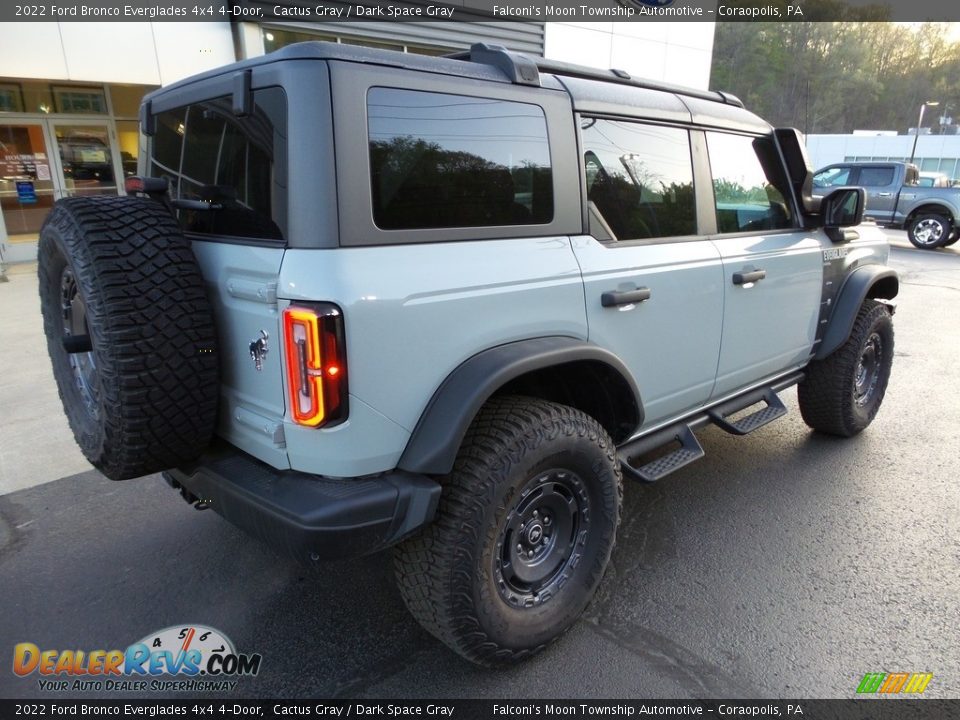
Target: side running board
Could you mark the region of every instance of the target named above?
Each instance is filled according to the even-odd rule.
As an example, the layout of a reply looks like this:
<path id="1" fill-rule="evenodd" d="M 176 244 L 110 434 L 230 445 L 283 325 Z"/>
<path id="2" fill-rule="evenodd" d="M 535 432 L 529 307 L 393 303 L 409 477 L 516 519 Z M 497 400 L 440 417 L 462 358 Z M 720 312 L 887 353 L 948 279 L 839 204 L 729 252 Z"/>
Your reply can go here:
<path id="1" fill-rule="evenodd" d="M 643 482 L 654 482 L 704 456 L 705 452 L 693 431 L 713 423 L 730 434 L 745 435 L 785 415 L 788 411 L 779 396 L 779 392 L 800 382 L 804 377 L 803 373 L 795 373 L 771 385 L 754 390 L 715 406 L 673 425 L 629 442 L 618 449 L 618 456 L 625 476 Z M 640 465 L 636 464 L 649 454 L 670 444 L 680 444 L 674 449 Z M 731 416 L 762 402 L 763 407 L 744 417 L 734 420 Z"/>
<path id="2" fill-rule="evenodd" d="M 788 411 L 777 393 L 770 389 L 766 390 L 760 398 L 745 405 L 739 398 L 710 409 L 708 413 L 712 422 L 730 434 L 745 435 L 785 415 Z M 760 401 L 767 403 L 765 407 L 747 416 L 735 421 L 728 420 L 728 417 Z"/>
<path id="3" fill-rule="evenodd" d="M 642 482 L 654 482 L 679 469 L 703 457 L 705 453 L 694 433 L 693 425 L 686 423 L 681 423 L 633 442 L 620 449 L 618 453 L 624 474 Z M 679 442 L 680 447 L 647 463 L 637 467 L 632 464 L 634 460 L 668 444 Z"/>

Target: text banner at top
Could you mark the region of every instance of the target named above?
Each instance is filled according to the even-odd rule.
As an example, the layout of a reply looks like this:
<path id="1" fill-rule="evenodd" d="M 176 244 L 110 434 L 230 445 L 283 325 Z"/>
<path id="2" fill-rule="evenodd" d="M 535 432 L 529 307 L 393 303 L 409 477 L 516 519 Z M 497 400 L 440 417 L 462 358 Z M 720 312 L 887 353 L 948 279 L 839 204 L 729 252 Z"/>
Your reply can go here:
<path id="1" fill-rule="evenodd" d="M 243 0 L 212 2 L 177 0 L 146 2 L 131 0 L 64 0 L 56 2 L 0 4 L 0 22 L 61 22 L 147 21 L 182 22 L 267 22 L 462 21 L 523 21 L 540 22 L 563 21 L 596 22 L 622 21 L 633 22 L 668 21 L 717 22 L 793 22 L 858 21 L 937 22 L 960 21 L 960 4 L 954 0 L 449 0 L 434 2 L 427 0 L 362 0 L 355 2 L 340 0 Z"/>

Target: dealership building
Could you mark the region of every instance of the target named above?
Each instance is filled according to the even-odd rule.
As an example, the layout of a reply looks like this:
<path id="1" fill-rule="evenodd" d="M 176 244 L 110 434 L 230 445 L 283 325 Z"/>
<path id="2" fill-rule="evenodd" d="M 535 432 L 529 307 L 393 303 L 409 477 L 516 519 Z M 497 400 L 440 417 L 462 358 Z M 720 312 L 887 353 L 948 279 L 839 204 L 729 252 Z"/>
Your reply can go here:
<path id="1" fill-rule="evenodd" d="M 595 67 L 622 69 L 636 76 L 705 89 L 709 82 L 714 31 L 714 23 L 626 22 L 496 22 L 488 15 L 460 7 L 457 16 L 472 22 L 338 22 L 334 23 L 156 22 L 64 22 L 0 23 L 0 263 L 34 260 L 39 229 L 54 200 L 65 197 L 122 193 L 122 178 L 135 172 L 139 145 L 137 118 L 139 103 L 146 92 L 184 77 L 240 59 L 258 56 L 297 41 L 321 40 L 433 55 L 456 52 L 480 41 L 504 45 L 512 50 Z"/>

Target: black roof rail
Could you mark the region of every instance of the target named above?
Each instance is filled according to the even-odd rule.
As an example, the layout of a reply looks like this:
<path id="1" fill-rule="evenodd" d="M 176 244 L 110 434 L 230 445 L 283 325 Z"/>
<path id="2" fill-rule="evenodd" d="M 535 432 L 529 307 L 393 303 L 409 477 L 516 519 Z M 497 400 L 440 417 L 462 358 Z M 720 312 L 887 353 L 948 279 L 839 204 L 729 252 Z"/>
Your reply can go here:
<path id="1" fill-rule="evenodd" d="M 484 43 L 474 43 L 468 51 L 450 54 L 445 57 L 494 66 L 503 72 L 513 83 L 540 86 L 539 72 L 535 61 L 527 56 L 509 51 L 503 46 Z"/>
<path id="2" fill-rule="evenodd" d="M 538 58 L 532 58 L 522 54 L 511 52 L 502 46 L 476 42 L 469 50 L 445 56 L 450 58 L 491 65 L 501 70 L 515 84 L 540 85 L 539 72 L 547 72 L 555 75 L 603 81 L 666 92 L 744 108 L 742 101 L 732 94 L 718 91 L 703 91 L 682 86 L 635 78 L 625 71 L 617 69 L 603 70 L 575 64 Z"/>

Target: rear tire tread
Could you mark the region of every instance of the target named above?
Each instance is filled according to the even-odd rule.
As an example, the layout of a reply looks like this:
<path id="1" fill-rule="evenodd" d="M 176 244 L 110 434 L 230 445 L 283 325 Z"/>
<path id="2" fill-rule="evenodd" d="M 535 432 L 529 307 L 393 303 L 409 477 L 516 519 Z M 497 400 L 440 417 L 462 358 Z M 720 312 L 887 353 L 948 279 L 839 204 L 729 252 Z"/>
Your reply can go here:
<path id="1" fill-rule="evenodd" d="M 517 663 L 541 651 L 570 627 L 565 627 L 548 642 L 532 647 L 518 649 L 501 646 L 485 633 L 475 612 L 473 599 L 454 586 L 458 574 L 469 573 L 476 560 L 472 546 L 481 531 L 477 522 L 496 494 L 504 453 L 515 464 L 523 454 L 559 433 L 586 438 L 600 445 L 616 473 L 616 521 L 607 541 L 612 550 L 622 502 L 622 480 L 613 442 L 594 419 L 575 409 L 536 399 L 515 396 L 492 399 L 480 412 L 466 435 L 452 473 L 446 477 L 436 520 L 420 533 L 395 548 L 394 563 L 398 586 L 407 607 L 416 620 L 433 635 L 471 661 L 481 665 L 492 666 Z M 598 584 L 610 553 L 596 561 L 589 576 Z"/>
<path id="2" fill-rule="evenodd" d="M 58 202 L 41 229 L 38 272 L 45 331 L 61 397 L 73 431 L 88 460 L 112 480 L 136 477 L 169 468 L 196 458 L 208 446 L 214 431 L 219 389 L 214 316 L 196 260 L 176 221 L 162 205 L 151 200 L 129 197 L 73 198 Z M 101 414 L 93 433 L 82 408 L 71 407 L 70 378 L 62 373 L 66 357 L 61 344 L 62 333 L 57 292 L 60 270 L 66 261 L 72 267 L 87 305 L 88 323 L 100 380 Z"/>

